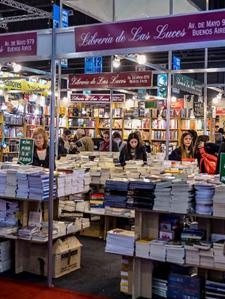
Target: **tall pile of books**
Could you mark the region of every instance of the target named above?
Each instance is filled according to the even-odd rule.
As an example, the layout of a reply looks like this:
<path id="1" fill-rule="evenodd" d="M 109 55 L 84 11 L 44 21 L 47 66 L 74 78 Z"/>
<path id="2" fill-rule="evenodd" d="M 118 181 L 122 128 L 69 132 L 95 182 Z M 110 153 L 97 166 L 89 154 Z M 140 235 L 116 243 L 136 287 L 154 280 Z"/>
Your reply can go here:
<path id="1" fill-rule="evenodd" d="M 213 211 L 213 199 L 215 192 L 215 186 L 211 184 L 196 184 L 194 185 L 195 193 L 195 205 L 196 203 L 195 209 L 197 214 L 199 214 L 212 215 Z"/>
<path id="2" fill-rule="evenodd" d="M 105 193 L 104 204 L 107 208 L 107 206 L 119 208 L 126 208 L 127 206 L 127 195 L 129 183 L 130 182 L 126 179 L 119 179 L 121 180 L 113 179 L 109 179 L 111 180 L 107 180 L 105 186 Z"/>
<path id="3" fill-rule="evenodd" d="M 29 196 L 29 191 L 28 174 L 24 171 L 18 171 L 16 175 L 17 180 L 17 184 L 16 197 L 21 198 L 28 198 Z"/>
<path id="4" fill-rule="evenodd" d="M 153 286 L 152 291 L 153 295 L 157 296 L 161 298 L 167 298 L 168 282 L 167 280 L 154 277 L 153 278 Z"/>
<path id="5" fill-rule="evenodd" d="M 187 275 L 179 274 L 175 273 L 171 273 L 168 278 L 168 291 L 167 296 L 172 299 L 172 298 L 176 299 L 181 298 L 191 298 L 200 299 L 202 298 L 202 294 L 201 283 L 200 278 Z"/>
<path id="6" fill-rule="evenodd" d="M 138 180 L 131 180 L 129 185 L 129 189 L 128 204 L 129 208 L 137 207 L 138 208 L 146 208 L 152 210 L 154 204 L 154 200 L 155 196 L 154 194 L 155 184 L 149 180 L 145 179 L 144 180 L 140 179 Z"/>
<path id="7" fill-rule="evenodd" d="M 205 299 L 213 299 L 224 298 L 225 296 L 225 283 L 223 282 L 218 282 L 214 281 L 208 280 L 206 281 L 205 290 Z"/>
<path id="8" fill-rule="evenodd" d="M 7 178 L 7 174 L 6 170 L 0 170 L 0 194 L 1 196 L 5 196 L 6 190 Z"/>
<path id="9" fill-rule="evenodd" d="M 39 172 L 37 173 L 29 174 L 28 177 L 29 185 L 30 189 L 29 196 L 30 199 L 39 200 L 48 200 L 49 196 L 49 175 L 43 172 Z M 53 188 L 54 188 L 53 196 L 56 197 L 56 181 L 54 178 L 54 184 Z"/>
<path id="10" fill-rule="evenodd" d="M 185 260 L 185 250 L 183 245 L 169 244 L 167 244 L 166 247 L 166 261 L 169 262 L 179 264 L 184 264 Z"/>
<path id="11" fill-rule="evenodd" d="M 8 169 L 7 171 L 6 188 L 5 195 L 9 197 L 15 197 L 16 195 L 17 183 L 17 179 L 16 175 L 17 171 L 16 169 Z"/>
<path id="12" fill-rule="evenodd" d="M 213 215 L 216 216 L 220 217 L 224 217 L 225 213 L 225 196 L 224 198 L 225 191 L 225 187 L 224 185 L 220 185 L 215 187 L 215 193 L 213 199 Z"/>
<path id="13" fill-rule="evenodd" d="M 172 185 L 171 181 L 158 181 L 157 183 L 156 181 L 155 192 L 154 206 L 153 210 L 165 211 L 169 211 L 170 210 L 171 202 L 172 197 L 171 196 Z"/>
<path id="14" fill-rule="evenodd" d="M 172 194 L 171 207 L 170 212 L 184 213 L 184 214 L 190 211 L 192 211 L 194 202 L 194 197 L 193 186 L 186 181 L 184 180 L 174 180 L 172 184 Z"/>

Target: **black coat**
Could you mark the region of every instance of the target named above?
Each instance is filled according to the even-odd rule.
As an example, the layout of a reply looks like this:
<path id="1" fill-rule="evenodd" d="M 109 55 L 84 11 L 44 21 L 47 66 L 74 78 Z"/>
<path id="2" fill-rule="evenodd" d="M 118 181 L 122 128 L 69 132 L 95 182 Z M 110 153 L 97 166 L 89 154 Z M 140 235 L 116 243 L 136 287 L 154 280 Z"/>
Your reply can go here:
<path id="1" fill-rule="evenodd" d="M 62 156 L 66 156 L 68 153 L 67 149 L 64 147 L 64 141 L 62 137 L 59 137 L 58 142 L 58 159 Z"/>
<path id="2" fill-rule="evenodd" d="M 125 162 L 133 159 L 131 154 L 127 147 L 128 146 L 124 146 L 121 151 L 119 159 L 121 165 L 123 166 L 127 163 Z M 135 156 L 135 160 L 143 160 L 143 162 L 146 162 L 147 160 L 147 154 L 144 146 L 142 145 L 138 145 L 140 146 L 136 149 Z"/>
<path id="3" fill-rule="evenodd" d="M 43 167 L 45 168 L 49 168 L 49 146 L 47 146 L 46 151 L 46 155 L 45 160 L 40 160 L 37 153 L 37 148 L 38 147 L 34 146 L 33 158 L 33 162 L 32 165 L 37 166 Z"/>
<path id="4" fill-rule="evenodd" d="M 181 148 L 179 148 L 181 147 L 177 148 L 171 152 L 171 154 L 169 156 L 169 160 L 176 161 L 181 161 L 182 159 Z"/>

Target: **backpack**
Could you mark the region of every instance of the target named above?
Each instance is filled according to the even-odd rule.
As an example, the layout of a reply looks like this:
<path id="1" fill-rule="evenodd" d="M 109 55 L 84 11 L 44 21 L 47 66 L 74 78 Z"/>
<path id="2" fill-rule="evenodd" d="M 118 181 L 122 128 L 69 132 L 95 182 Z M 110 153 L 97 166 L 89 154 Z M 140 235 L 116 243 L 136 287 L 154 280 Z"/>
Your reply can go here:
<path id="1" fill-rule="evenodd" d="M 214 155 L 206 153 L 206 152 L 203 146 L 200 150 L 201 157 L 200 162 L 200 170 L 201 174 L 203 172 L 213 175 L 216 174 L 217 168 L 217 163 L 218 157 Z"/>

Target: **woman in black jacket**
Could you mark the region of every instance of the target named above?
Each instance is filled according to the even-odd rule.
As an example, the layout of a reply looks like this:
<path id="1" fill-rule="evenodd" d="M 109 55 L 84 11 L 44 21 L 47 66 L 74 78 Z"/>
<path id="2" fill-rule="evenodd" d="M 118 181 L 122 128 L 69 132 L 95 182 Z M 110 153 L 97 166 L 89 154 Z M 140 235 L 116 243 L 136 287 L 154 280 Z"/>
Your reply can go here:
<path id="1" fill-rule="evenodd" d="M 42 127 L 39 127 L 35 129 L 33 133 L 34 144 L 33 161 L 32 165 L 36 166 L 40 166 L 45 168 L 49 168 L 49 154 L 48 137 L 45 131 Z"/>
<path id="2" fill-rule="evenodd" d="M 181 161 L 184 159 L 193 159 L 194 157 L 194 153 L 193 138 L 192 134 L 190 132 L 186 132 L 182 134 L 181 141 L 181 146 L 172 151 L 170 155 L 169 156 L 169 160 L 176 161 Z"/>
<path id="3" fill-rule="evenodd" d="M 128 160 L 143 160 L 144 163 L 147 162 L 147 156 L 145 148 L 140 142 L 138 135 L 135 133 L 130 133 L 128 137 L 127 144 L 121 151 L 119 160 L 121 165 L 124 166 Z"/>

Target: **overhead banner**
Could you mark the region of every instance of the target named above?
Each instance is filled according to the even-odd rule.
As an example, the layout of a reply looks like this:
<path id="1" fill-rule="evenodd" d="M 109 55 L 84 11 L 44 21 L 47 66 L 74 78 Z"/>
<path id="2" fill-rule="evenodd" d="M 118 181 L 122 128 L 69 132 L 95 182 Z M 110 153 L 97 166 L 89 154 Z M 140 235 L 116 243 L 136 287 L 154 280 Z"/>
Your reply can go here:
<path id="1" fill-rule="evenodd" d="M 30 32 L 28 33 L 13 34 L 7 35 L 1 35 L 0 38 L 0 57 L 24 56 L 30 56 L 37 55 L 37 33 L 35 32 Z"/>
<path id="2" fill-rule="evenodd" d="M 179 74 L 175 74 L 174 77 L 173 87 L 177 88 L 185 92 L 189 92 L 191 94 L 198 95 L 202 95 L 202 87 L 200 84 L 200 82 L 193 79 L 187 76 Z"/>
<path id="3" fill-rule="evenodd" d="M 94 94 L 90 95 L 80 94 L 72 94 L 71 97 L 71 101 L 74 102 L 78 102 L 95 103 L 109 103 L 110 101 L 111 96 L 106 94 Z M 114 94 L 112 97 L 112 101 L 114 102 L 121 103 L 125 101 L 125 95 L 123 94 Z"/>
<path id="4" fill-rule="evenodd" d="M 2 86 L 4 89 L 9 90 L 16 90 L 24 92 L 44 92 L 50 89 L 51 86 L 50 83 L 44 84 L 33 82 L 29 82 L 23 79 L 19 80 L 6 80 Z"/>
<path id="5" fill-rule="evenodd" d="M 152 74 L 150 71 L 146 72 L 128 72 L 112 73 L 90 74 L 85 74 L 69 75 L 69 88 L 72 89 L 100 89 L 129 88 L 136 88 L 143 87 L 150 88 L 152 81 Z"/>
<path id="6" fill-rule="evenodd" d="M 75 29 L 75 52 L 97 51 L 130 48 L 136 48 L 154 46 L 162 46 L 176 44 L 181 44 L 210 41 L 221 40 L 225 39 L 225 10 L 221 11 L 211 12 L 186 15 L 156 18 L 123 22 L 85 26 L 80 26 Z"/>

